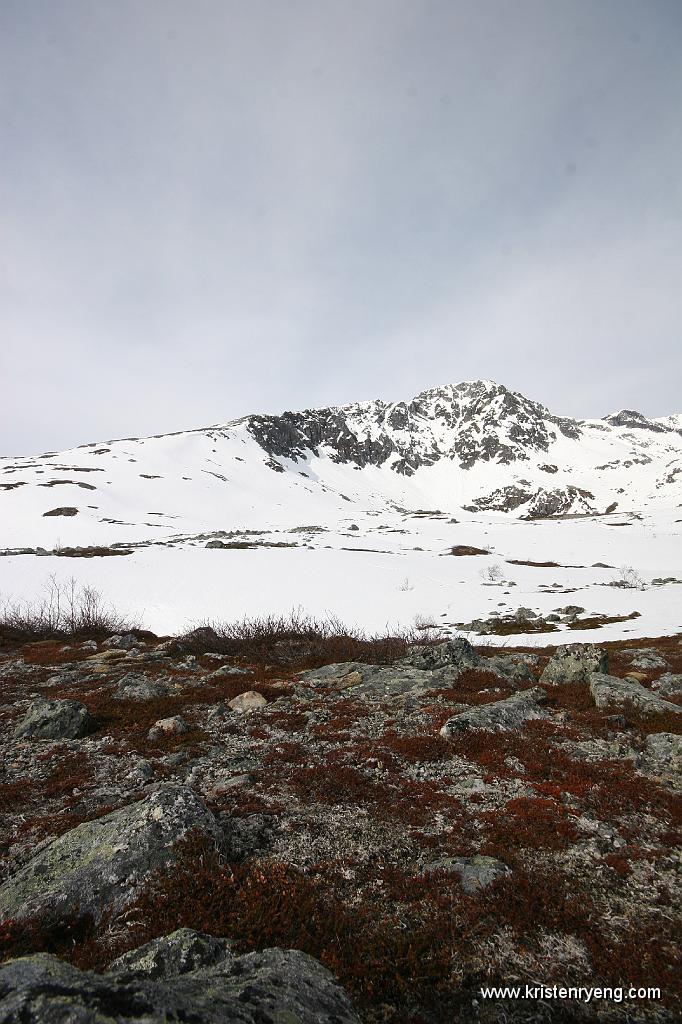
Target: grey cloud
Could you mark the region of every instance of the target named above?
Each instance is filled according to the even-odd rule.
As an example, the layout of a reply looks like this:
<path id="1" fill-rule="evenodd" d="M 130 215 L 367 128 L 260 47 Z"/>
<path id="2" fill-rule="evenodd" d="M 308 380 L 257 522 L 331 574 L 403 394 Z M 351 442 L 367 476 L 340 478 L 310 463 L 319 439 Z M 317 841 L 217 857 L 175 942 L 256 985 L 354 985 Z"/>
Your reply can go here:
<path id="1" fill-rule="evenodd" d="M 448 2 L 292 0 L 288 2 L 41 0 L 28 4 L 7 0 L 0 10 L 0 224 L 0 370 L 6 383 L 0 415 L 0 449 L 5 453 L 56 448 L 102 437 L 157 432 L 224 420 L 246 413 L 382 397 L 404 398 L 429 385 L 478 377 L 492 377 L 567 414 L 587 417 L 627 404 L 655 416 L 679 410 L 681 290 L 682 19 L 677 1 Z"/>

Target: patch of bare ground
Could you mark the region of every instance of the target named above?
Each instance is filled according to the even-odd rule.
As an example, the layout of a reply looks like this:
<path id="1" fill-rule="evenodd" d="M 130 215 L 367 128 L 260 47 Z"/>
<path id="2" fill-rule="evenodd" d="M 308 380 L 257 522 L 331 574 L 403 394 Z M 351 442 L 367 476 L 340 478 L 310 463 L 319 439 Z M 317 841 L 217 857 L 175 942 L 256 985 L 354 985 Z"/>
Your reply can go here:
<path id="1" fill-rule="evenodd" d="M 504 648 L 504 656 L 531 655 L 532 677 L 501 676 L 481 663 L 397 696 L 335 688 L 334 676 L 313 687 L 297 679 L 300 671 L 338 662 L 390 665 L 404 656 L 413 637 L 362 637 L 312 624 L 269 619 L 230 627 L 206 626 L 173 641 L 138 632 L 112 658 L 103 642 L 6 640 L 0 651 L 0 736 L 6 752 L 0 771 L 0 874 L 8 878 L 42 843 L 144 796 L 159 780 L 192 787 L 225 830 L 226 847 L 219 851 L 197 833 L 185 836 L 175 868 L 153 874 L 133 904 L 99 923 L 75 917 L 54 925 L 35 919 L 0 923 L 2 957 L 48 949 L 82 967 L 100 970 L 125 951 L 182 926 L 230 938 L 238 952 L 275 946 L 305 950 L 334 971 L 353 998 L 365 1024 L 450 1024 L 453 1020 L 526 1021 L 529 1006 L 472 1006 L 482 984 L 532 983 L 661 987 L 656 1005 L 630 1002 L 619 1019 L 605 1002 L 582 1017 L 555 1003 L 547 1020 L 673 1021 L 682 1009 L 680 962 L 682 799 L 679 785 L 665 763 L 650 765 L 649 738 L 681 731 L 673 712 L 651 718 L 630 705 L 613 712 L 596 709 L 587 682 L 546 684 L 545 718 L 502 732 L 471 728 L 445 739 L 439 729 L 459 711 L 488 705 L 535 686 L 555 648 Z M 81 701 L 94 717 L 95 731 L 80 740 L 15 740 L 14 727 L 34 695 Z M 465 892 L 455 866 L 457 858 L 491 857 L 509 869 L 484 888 Z M 654 652 L 665 665 L 650 670 L 641 684 L 648 687 L 664 672 L 682 672 L 682 647 L 679 637 L 636 641 L 636 649 Z M 168 685 L 168 694 L 144 700 L 121 698 L 116 689 L 127 672 Z M 632 669 L 632 641 L 606 644 L 612 674 L 623 678 Z M 246 714 L 230 709 L 231 699 L 253 690 L 267 702 Z M 180 715 L 189 730 L 149 739 L 153 724 Z M 248 674 L 214 674 L 220 667 L 244 669 Z M 481 657 L 500 655 L 499 648 L 480 648 Z"/>

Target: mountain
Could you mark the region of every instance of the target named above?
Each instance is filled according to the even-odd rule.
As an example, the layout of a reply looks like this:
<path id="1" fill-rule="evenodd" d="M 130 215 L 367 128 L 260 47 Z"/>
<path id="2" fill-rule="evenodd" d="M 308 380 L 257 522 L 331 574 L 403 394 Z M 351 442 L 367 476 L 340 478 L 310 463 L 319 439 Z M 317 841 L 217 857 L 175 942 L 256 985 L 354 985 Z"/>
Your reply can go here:
<path id="1" fill-rule="evenodd" d="M 651 419 L 628 409 L 597 419 L 580 421 L 552 414 L 546 407 L 491 381 L 474 381 L 425 390 L 408 402 L 387 403 L 381 400 L 271 415 L 254 415 L 197 430 L 86 444 L 72 450 L 26 458 L 0 458 L 0 545 L 6 547 L 60 543 L 85 545 L 158 540 L 160 535 L 176 536 L 322 520 L 327 523 L 349 516 L 349 506 L 380 513 L 381 509 L 438 509 L 459 516 L 499 513 L 519 519 L 595 514 L 654 506 L 679 508 L 682 501 L 682 415 Z"/>

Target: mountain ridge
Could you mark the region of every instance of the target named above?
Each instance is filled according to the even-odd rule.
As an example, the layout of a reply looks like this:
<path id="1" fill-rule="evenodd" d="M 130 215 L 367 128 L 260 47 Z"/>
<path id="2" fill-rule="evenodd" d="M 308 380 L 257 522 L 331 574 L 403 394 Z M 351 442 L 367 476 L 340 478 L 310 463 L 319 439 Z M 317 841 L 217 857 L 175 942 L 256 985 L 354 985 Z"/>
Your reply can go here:
<path id="1" fill-rule="evenodd" d="M 158 535 L 160 530 L 186 533 L 270 525 L 276 508 L 278 520 L 310 521 L 321 516 L 338 521 L 348 514 L 348 501 L 359 509 L 442 508 L 456 515 L 499 513 L 527 519 L 555 516 L 603 514 L 608 510 L 666 504 L 678 509 L 682 503 L 682 415 L 651 420 L 632 410 L 621 410 L 598 420 L 577 420 L 552 414 L 545 406 L 492 381 L 470 381 L 426 389 L 407 401 L 387 402 L 382 399 L 271 415 L 253 413 L 222 424 L 146 437 L 93 442 L 66 451 L 14 459 L 0 457 L 0 518 L 4 535 L 0 545 L 42 543 L 46 517 L 62 516 L 60 539 L 67 543 L 106 543 L 130 526 L 133 538 Z M 47 487 L 61 501 L 47 501 Z"/>

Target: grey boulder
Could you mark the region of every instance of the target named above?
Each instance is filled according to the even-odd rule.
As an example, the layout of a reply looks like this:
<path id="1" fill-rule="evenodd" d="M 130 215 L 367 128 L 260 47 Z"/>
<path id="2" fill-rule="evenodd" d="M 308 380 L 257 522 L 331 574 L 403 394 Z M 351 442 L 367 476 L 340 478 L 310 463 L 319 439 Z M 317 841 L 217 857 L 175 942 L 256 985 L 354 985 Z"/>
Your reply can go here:
<path id="1" fill-rule="evenodd" d="M 237 956 L 231 951 L 229 942 L 184 929 L 152 942 L 120 959 L 103 975 L 82 971 L 44 953 L 11 961 L 0 968 L 0 1024 L 113 1024 L 166 1024 L 183 1021 L 199 1024 L 360 1024 L 351 1002 L 332 974 L 317 961 L 301 951 L 272 949 Z"/>
<path id="2" fill-rule="evenodd" d="M 442 668 L 452 668 L 463 669 L 477 666 L 481 660 L 469 642 L 463 638 L 453 640 L 434 645 L 414 645 L 408 648 L 406 656 L 398 661 L 397 665 L 427 670 L 432 670 Z"/>
<path id="3" fill-rule="evenodd" d="M 14 734 L 15 738 L 60 739 L 75 739 L 84 736 L 92 729 L 94 722 L 87 708 L 77 700 L 47 700 L 40 697 L 32 703 L 27 713 L 15 729 Z"/>
<path id="4" fill-rule="evenodd" d="M 538 686 L 530 689 L 518 692 L 505 699 L 488 704 L 470 708 L 453 716 L 441 727 L 440 734 L 447 738 L 467 729 L 480 729 L 492 731 L 502 731 L 520 728 L 527 720 L 548 718 L 549 714 L 540 706 L 547 698 L 546 691 Z"/>
<path id="5" fill-rule="evenodd" d="M 399 662 L 391 666 L 380 666 L 354 662 L 329 665 L 322 668 L 303 672 L 299 676 L 299 681 L 305 683 L 307 687 L 323 687 L 338 691 L 349 691 L 354 695 L 377 696 L 398 696 L 409 693 L 425 692 L 450 685 L 456 677 L 451 667 L 444 667 L 433 670 L 421 669 Z M 298 689 L 299 696 L 306 697 L 306 691 Z"/>
<path id="6" fill-rule="evenodd" d="M 645 755 L 656 761 L 662 762 L 666 766 L 673 768 L 682 766 L 682 736 L 672 733 L 655 733 L 646 737 Z"/>
<path id="7" fill-rule="evenodd" d="M 153 789 L 145 799 L 91 821 L 85 822 L 44 846 L 21 868 L 0 886 L 0 921 L 12 918 L 22 919 L 37 915 L 51 921 L 60 921 L 71 915 L 91 916 L 98 921 L 107 908 L 122 909 L 141 891 L 150 872 L 171 867 L 177 857 L 175 846 L 190 830 L 196 830 L 220 847 L 223 842 L 223 834 L 215 818 L 190 788 L 162 783 Z"/>
<path id="8" fill-rule="evenodd" d="M 601 673 L 608 673 L 608 656 L 606 651 L 592 644 L 582 644 L 576 643 L 558 647 L 555 653 L 550 659 L 543 672 L 540 679 L 540 683 L 575 683 L 588 682 L 591 674 L 596 672 Z"/>
<path id="9" fill-rule="evenodd" d="M 137 701 L 144 701 L 156 699 L 160 697 L 168 696 L 173 690 L 170 684 L 141 673 L 128 673 L 119 680 L 113 695 L 115 699 L 123 699 Z"/>
<path id="10" fill-rule="evenodd" d="M 598 708 L 607 710 L 620 709 L 629 704 L 649 714 L 673 713 L 682 714 L 682 707 L 668 701 L 647 689 L 637 682 L 633 680 L 622 679 L 601 673 L 593 673 L 590 677 L 590 691 Z"/>
<path id="11" fill-rule="evenodd" d="M 665 673 L 656 680 L 652 682 L 651 689 L 655 691 L 660 695 L 664 697 L 676 696 L 682 694 L 682 674 Z"/>

